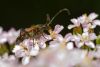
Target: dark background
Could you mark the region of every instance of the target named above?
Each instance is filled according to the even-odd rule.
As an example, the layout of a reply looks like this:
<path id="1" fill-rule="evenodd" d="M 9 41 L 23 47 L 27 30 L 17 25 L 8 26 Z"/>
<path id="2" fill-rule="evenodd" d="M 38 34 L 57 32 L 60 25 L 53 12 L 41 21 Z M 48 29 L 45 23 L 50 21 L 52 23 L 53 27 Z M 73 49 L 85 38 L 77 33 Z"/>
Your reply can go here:
<path id="1" fill-rule="evenodd" d="M 52 18 L 56 12 L 57 13 L 60 9 L 66 8 L 70 10 L 71 14 L 72 15 L 68 15 L 67 12 L 64 12 L 62 13 L 57 17 L 56 18 L 53 22 L 53 25 L 58 24 L 68 25 L 71 22 L 69 22 L 71 18 L 80 16 L 81 15 L 85 13 L 89 14 L 91 12 L 95 12 L 99 14 L 100 14 L 100 0 L 2 0 L 4 1 L 0 2 L 0 12 L 1 10 L 0 15 L 1 17 L 0 22 L 0 26 L 3 26 L 5 30 L 11 28 L 11 27 L 15 27 L 16 29 L 28 27 L 32 25 L 33 24 L 45 24 L 46 20 L 46 14 L 49 13 Z M 100 28 L 97 29 L 100 30 Z"/>

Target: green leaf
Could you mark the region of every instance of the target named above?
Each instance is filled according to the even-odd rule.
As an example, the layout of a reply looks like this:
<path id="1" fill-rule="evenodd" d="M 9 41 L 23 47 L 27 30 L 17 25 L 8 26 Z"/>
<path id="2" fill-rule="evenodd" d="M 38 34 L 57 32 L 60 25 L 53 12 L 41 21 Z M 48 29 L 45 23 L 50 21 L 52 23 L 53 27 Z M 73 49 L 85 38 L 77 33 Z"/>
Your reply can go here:
<path id="1" fill-rule="evenodd" d="M 2 54 L 7 53 L 9 52 L 5 45 L 6 44 L 2 44 L 2 46 L 0 43 L 0 55 L 4 55 Z"/>
<path id="2" fill-rule="evenodd" d="M 92 48 L 86 45 L 85 45 L 80 48 L 86 50 L 91 51 L 96 49 L 94 48 Z"/>
<path id="3" fill-rule="evenodd" d="M 99 34 L 96 40 L 96 44 L 100 44 L 100 36 Z"/>
<path id="4" fill-rule="evenodd" d="M 8 51 L 6 44 L 0 44 L 0 56 L 4 54 L 5 53 L 9 53 L 9 49 Z M 12 51 L 14 47 L 14 45 L 10 45 L 10 51 Z"/>

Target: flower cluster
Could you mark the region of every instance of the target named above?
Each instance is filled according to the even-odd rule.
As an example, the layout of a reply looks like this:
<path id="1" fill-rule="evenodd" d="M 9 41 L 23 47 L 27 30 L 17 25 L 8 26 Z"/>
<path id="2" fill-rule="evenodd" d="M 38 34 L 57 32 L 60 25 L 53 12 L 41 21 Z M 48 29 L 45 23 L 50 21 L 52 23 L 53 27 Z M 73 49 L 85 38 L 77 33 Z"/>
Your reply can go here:
<path id="1" fill-rule="evenodd" d="M 63 37 L 60 33 L 64 28 L 64 26 L 60 25 L 57 24 L 54 29 L 55 30 L 49 30 L 49 34 L 44 33 L 44 35 L 37 39 L 33 38 L 35 39 L 25 39 L 24 41 L 17 45 L 15 47 L 13 50 L 13 51 L 17 57 L 22 57 L 23 59 L 22 58 L 22 63 L 25 64 L 29 63 L 30 57 L 38 55 L 40 48 L 45 48 L 47 44 L 46 43 L 47 41 L 51 41 L 49 43 L 49 47 L 52 48 L 56 49 L 56 48 L 60 46 L 61 47 L 63 48 L 66 47 L 66 49 L 71 50 L 75 48 L 74 46 L 77 46 L 75 47 L 80 48 L 84 46 L 85 45 L 91 48 L 95 48 L 96 44 L 95 46 L 94 39 L 95 41 L 97 37 L 95 33 L 93 32 L 95 31 L 90 32 L 90 30 L 92 30 L 97 26 L 95 25 L 99 25 L 100 27 L 100 20 L 94 20 L 98 15 L 94 13 L 92 13 L 88 16 L 85 14 L 81 16 L 76 19 L 75 18 L 71 19 L 71 22 L 75 25 L 70 25 L 69 24 L 68 29 L 76 28 L 76 31 L 74 32 L 77 32 L 77 34 L 68 33 Z M 84 32 L 79 33 L 78 34 L 77 29 L 80 27 L 81 29 L 79 31 L 83 30 L 82 31 Z"/>
<path id="2" fill-rule="evenodd" d="M 3 44 L 7 42 L 10 44 L 14 44 L 14 43 L 19 35 L 20 34 L 20 30 L 17 31 L 13 28 L 8 31 L 9 32 L 3 31 L 3 29 L 4 28 L 0 27 L 0 44 Z"/>
<path id="3" fill-rule="evenodd" d="M 14 52 L 16 57 L 20 57 L 23 58 L 22 61 L 23 64 L 28 64 L 31 57 L 31 56 L 35 56 L 38 55 L 40 48 L 42 49 L 46 48 L 46 42 L 50 39 L 51 39 L 48 35 L 44 34 L 44 36 L 42 36 L 38 39 L 25 39 L 19 44 L 15 45 L 15 48 L 13 50 L 13 54 Z"/>
<path id="4" fill-rule="evenodd" d="M 82 26 L 84 32 L 86 32 L 90 30 L 90 29 L 94 29 L 97 25 L 100 26 L 100 20 L 94 19 L 98 17 L 99 16 L 95 13 L 90 13 L 88 17 L 86 14 L 84 14 L 76 19 L 76 18 L 71 19 L 71 21 L 73 24 L 74 25 L 70 25 L 69 24 L 68 29 L 71 29 L 75 27 L 79 27 Z"/>
<path id="5" fill-rule="evenodd" d="M 71 21 L 73 24 L 68 25 L 68 29 L 70 30 L 71 28 L 73 31 L 73 33 L 66 33 L 64 37 L 60 32 L 63 30 L 64 30 L 64 26 L 62 25 L 57 24 L 54 29 L 50 29 L 49 32 L 50 33 L 45 33 L 45 32 L 40 36 L 38 38 L 32 37 L 34 38 L 26 38 L 22 41 L 20 43 L 16 44 L 15 45 L 12 51 L 15 55 L 14 57 L 18 58 L 22 58 L 21 59 L 23 65 L 29 64 L 29 60 L 30 62 L 32 57 L 33 57 L 37 56 L 38 58 L 32 61 L 35 63 L 30 65 L 32 66 L 28 66 L 30 67 L 34 66 L 35 67 L 66 67 L 81 66 L 85 67 L 89 66 L 91 67 L 91 64 L 95 62 L 99 62 L 97 60 L 95 61 L 92 59 L 96 57 L 97 59 L 100 58 L 100 55 L 98 55 L 100 52 L 100 34 L 98 35 L 95 33 L 94 28 L 96 28 L 97 25 L 100 26 L 100 20 L 96 19 L 99 16 L 95 13 L 91 13 L 87 16 L 88 15 L 84 14 L 81 16 L 80 17 L 71 19 Z M 20 30 L 16 31 L 13 29 L 12 29 L 7 32 L 6 32 L 2 30 L 4 29 L 0 28 L 0 35 L 1 33 L 0 40 L 0 44 L 8 42 L 9 44 L 13 44 L 16 40 L 20 33 Z M 91 50 L 95 50 L 93 51 L 89 51 L 89 49 Z M 84 62 L 86 62 L 90 65 L 88 65 Z M 91 61 L 90 63 L 86 61 Z M 83 50 L 83 48 L 85 49 L 87 50 Z M 84 66 L 85 64 L 87 66 Z M 82 65 L 83 63 L 84 65 Z M 39 63 L 36 63 L 37 62 Z"/>

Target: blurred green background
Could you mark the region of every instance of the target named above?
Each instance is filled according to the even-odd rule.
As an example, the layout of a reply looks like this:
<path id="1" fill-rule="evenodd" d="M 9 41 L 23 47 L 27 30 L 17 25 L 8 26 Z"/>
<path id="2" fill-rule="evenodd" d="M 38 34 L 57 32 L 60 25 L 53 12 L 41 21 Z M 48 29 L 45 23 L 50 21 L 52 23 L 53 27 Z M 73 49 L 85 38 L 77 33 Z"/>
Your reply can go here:
<path id="1" fill-rule="evenodd" d="M 2 26 L 6 29 L 8 29 L 12 27 L 14 27 L 18 29 L 21 28 L 23 28 L 31 26 L 33 24 L 44 24 L 46 21 L 46 14 L 49 13 L 51 18 L 52 17 L 53 17 L 55 13 L 56 13 L 61 9 L 66 8 L 70 10 L 71 14 L 72 15 L 67 15 L 67 13 L 65 12 L 61 13 L 53 22 L 53 25 L 58 24 L 62 24 L 67 25 L 71 22 L 69 22 L 71 18 L 80 16 L 80 15 L 85 13 L 89 14 L 91 12 L 95 12 L 99 14 L 100 14 L 100 0 L 2 0 L 4 1 L 0 2 L 0 8 L 1 12 L 0 13 L 1 15 L 0 26 Z M 99 29 L 100 31 L 100 28 L 98 28 Z"/>

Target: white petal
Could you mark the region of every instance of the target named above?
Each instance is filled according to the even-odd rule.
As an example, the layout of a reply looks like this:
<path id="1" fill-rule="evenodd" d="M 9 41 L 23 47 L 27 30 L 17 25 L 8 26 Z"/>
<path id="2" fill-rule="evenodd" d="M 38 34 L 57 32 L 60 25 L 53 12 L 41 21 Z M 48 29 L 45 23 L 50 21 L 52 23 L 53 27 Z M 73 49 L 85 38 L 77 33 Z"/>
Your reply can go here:
<path id="1" fill-rule="evenodd" d="M 71 22 L 76 25 L 78 23 L 77 19 L 73 18 L 72 20 L 71 18 Z"/>
<path id="2" fill-rule="evenodd" d="M 87 41 L 89 42 L 85 42 L 85 46 L 86 45 L 92 48 L 95 48 L 95 46 L 93 42 L 91 41 Z"/>
<path id="3" fill-rule="evenodd" d="M 84 44 L 84 42 L 80 42 L 75 45 L 79 48 L 83 46 Z"/>
<path id="4" fill-rule="evenodd" d="M 67 41 L 69 41 L 73 39 L 73 37 L 71 33 L 69 33 L 65 35 L 64 39 Z"/>
<path id="5" fill-rule="evenodd" d="M 29 63 L 30 59 L 30 57 L 26 56 L 27 57 L 23 57 L 22 62 L 23 65 L 25 65 Z"/>
<path id="6" fill-rule="evenodd" d="M 39 45 L 35 44 L 37 45 L 34 45 L 34 49 L 37 50 L 39 50 Z"/>
<path id="7" fill-rule="evenodd" d="M 59 33 L 65 28 L 61 25 L 56 25 L 54 31 L 54 32 Z"/>
<path id="8" fill-rule="evenodd" d="M 0 44 L 3 44 L 7 42 L 7 39 L 5 38 L 1 38 L 0 40 Z"/>
<path id="9" fill-rule="evenodd" d="M 27 47 L 29 50 L 33 45 L 33 40 L 31 39 L 26 39 L 23 41 L 23 45 Z"/>
<path id="10" fill-rule="evenodd" d="M 89 36 L 89 33 L 88 32 L 84 32 L 82 35 L 83 39 L 84 38 Z"/>
<path id="11" fill-rule="evenodd" d="M 100 26 L 100 20 L 95 20 L 94 19 L 93 24 L 96 25 Z"/>
<path id="12" fill-rule="evenodd" d="M 98 17 L 98 14 L 97 14 L 93 12 L 94 13 L 90 13 L 88 17 L 90 21 L 91 19 L 91 21 Z"/>
<path id="13" fill-rule="evenodd" d="M 72 24 L 68 25 L 68 29 L 71 29 L 75 27 L 75 25 L 70 25 Z"/>
<path id="14" fill-rule="evenodd" d="M 17 31 L 13 28 L 9 30 L 7 34 L 7 39 L 9 44 L 13 44 L 16 40 L 20 33 L 20 30 Z"/>
<path id="15" fill-rule="evenodd" d="M 31 57 L 32 56 L 34 56 L 38 55 L 39 51 L 40 50 L 36 50 L 32 49 L 30 52 Z"/>
<path id="16" fill-rule="evenodd" d="M 82 24 L 84 24 L 86 20 L 86 15 L 85 14 L 77 18 L 78 22 Z"/>
<path id="17" fill-rule="evenodd" d="M 80 26 L 80 22 L 76 19 L 74 18 L 70 20 L 72 21 L 71 22 L 76 26 Z"/>
<path id="18" fill-rule="evenodd" d="M 49 44 L 50 49 L 51 48 L 55 48 L 59 46 L 60 44 L 60 42 L 59 42 L 55 40 L 56 41 L 51 41 Z"/>
<path id="19" fill-rule="evenodd" d="M 90 40 L 95 40 L 97 37 L 95 33 L 91 33 L 89 34 Z"/>
<path id="20" fill-rule="evenodd" d="M 31 56 L 35 56 L 38 55 L 39 51 L 39 46 L 37 45 L 33 45 L 35 46 L 31 49 L 30 54 Z"/>
<path id="21" fill-rule="evenodd" d="M 73 35 L 73 37 L 72 41 L 73 41 L 77 42 L 75 41 L 79 42 L 81 39 L 81 35 L 79 34 L 77 35 Z"/>
<path id="22" fill-rule="evenodd" d="M 13 50 L 12 52 L 16 52 L 16 51 L 21 49 L 22 48 L 18 45 L 16 45 Z"/>
<path id="23" fill-rule="evenodd" d="M 19 50 L 16 50 L 18 51 L 14 52 L 16 57 L 22 57 L 26 56 L 26 54 L 23 49 Z"/>
<path id="24" fill-rule="evenodd" d="M 72 50 L 74 48 L 74 44 L 72 42 L 68 42 L 66 46 L 66 47 L 68 50 Z"/>
<path id="25" fill-rule="evenodd" d="M 8 38 L 7 33 L 8 32 L 2 32 L 4 33 L 0 34 L 0 43 L 4 44 L 5 43 L 7 42 L 7 36 Z"/>
<path id="26" fill-rule="evenodd" d="M 17 57 L 22 57 L 26 55 L 23 48 L 21 46 L 17 45 L 16 45 L 14 49 L 11 51 L 16 54 L 14 55 Z"/>
<path id="27" fill-rule="evenodd" d="M 40 37 L 40 41 L 44 41 L 45 42 L 52 39 L 52 37 L 51 36 L 47 34 L 42 34 L 44 35 Z"/>
<path id="28" fill-rule="evenodd" d="M 3 29 L 0 25 L 0 35 L 3 31 Z"/>
<path id="29" fill-rule="evenodd" d="M 46 48 L 46 43 L 42 42 L 40 42 L 39 45 L 40 48 Z"/>
<path id="30" fill-rule="evenodd" d="M 88 24 L 84 24 L 82 25 L 83 29 L 84 32 L 88 32 L 91 26 L 92 28 L 92 26 L 89 22 Z"/>
<path id="31" fill-rule="evenodd" d="M 64 38 L 63 37 L 61 34 L 59 34 L 57 35 L 55 40 L 56 40 L 60 42 L 62 42 Z"/>
<path id="32" fill-rule="evenodd" d="M 89 28 L 83 28 L 84 33 L 85 32 L 88 32 L 89 30 Z"/>

